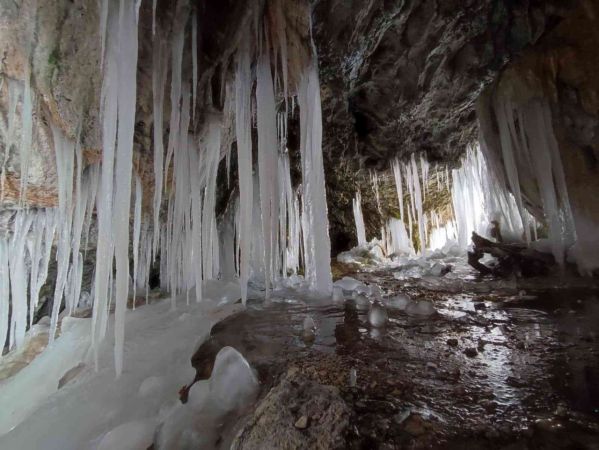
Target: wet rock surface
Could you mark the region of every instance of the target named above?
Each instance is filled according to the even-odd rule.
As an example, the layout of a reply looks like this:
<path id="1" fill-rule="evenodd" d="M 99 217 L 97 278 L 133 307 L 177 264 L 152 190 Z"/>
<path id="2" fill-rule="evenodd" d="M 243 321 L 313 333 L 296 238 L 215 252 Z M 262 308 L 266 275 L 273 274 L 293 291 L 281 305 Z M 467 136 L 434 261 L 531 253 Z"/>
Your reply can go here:
<path id="1" fill-rule="evenodd" d="M 595 381 L 599 372 L 599 342 L 596 327 L 599 311 L 597 292 L 590 289 L 544 289 L 523 293 L 495 286 L 491 293 L 465 289 L 460 295 L 437 286 L 433 292 L 422 280 L 397 281 L 391 271 L 352 274 L 365 282 L 377 282 L 386 294 L 408 293 L 413 300 L 430 300 L 439 313 L 428 317 L 413 317 L 398 309 L 388 308 L 389 320 L 383 329 L 369 325 L 367 308 L 350 300 L 331 305 L 318 305 L 295 300 L 291 294 L 278 297 L 268 304 L 251 302 L 247 310 L 214 326 L 211 339 L 199 349 L 193 359 L 200 378 L 208 376 L 215 352 L 226 344 L 238 348 L 256 370 L 263 390 L 254 410 L 237 425 L 241 431 L 235 448 L 315 448 L 313 438 L 328 428 L 326 444 L 318 448 L 597 448 L 599 440 L 599 394 Z M 308 313 L 318 327 L 313 341 L 302 340 L 303 321 Z M 484 291 L 488 281 L 472 279 L 469 285 Z"/>

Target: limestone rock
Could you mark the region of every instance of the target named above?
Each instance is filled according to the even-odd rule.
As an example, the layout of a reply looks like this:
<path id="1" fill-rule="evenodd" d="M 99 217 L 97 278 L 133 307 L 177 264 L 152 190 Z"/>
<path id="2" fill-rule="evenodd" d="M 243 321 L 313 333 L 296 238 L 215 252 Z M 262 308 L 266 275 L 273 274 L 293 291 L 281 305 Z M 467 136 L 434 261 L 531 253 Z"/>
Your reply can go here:
<path id="1" fill-rule="evenodd" d="M 259 404 L 253 414 L 234 439 L 231 449 L 241 450 L 264 449 L 328 449 L 344 447 L 344 432 L 349 424 L 350 410 L 335 387 L 322 385 L 308 379 L 294 371 L 290 371 L 266 396 Z"/>

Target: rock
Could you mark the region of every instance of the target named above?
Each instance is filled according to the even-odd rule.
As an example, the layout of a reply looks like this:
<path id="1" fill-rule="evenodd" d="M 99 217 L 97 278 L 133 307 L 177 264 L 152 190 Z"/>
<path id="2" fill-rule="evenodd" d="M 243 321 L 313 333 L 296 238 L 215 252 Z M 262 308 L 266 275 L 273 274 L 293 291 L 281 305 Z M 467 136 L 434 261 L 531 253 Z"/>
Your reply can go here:
<path id="1" fill-rule="evenodd" d="M 290 449 L 316 449 L 345 448 L 345 434 L 349 426 L 350 409 L 341 396 L 337 388 L 317 383 L 296 371 L 286 373 L 279 383 L 270 390 L 235 437 L 230 448 L 234 450 L 261 450 L 265 448 Z"/>
<path id="2" fill-rule="evenodd" d="M 294 426 L 299 429 L 306 429 L 308 426 L 308 417 L 304 415 L 303 415 L 295 422 Z"/>
<path id="3" fill-rule="evenodd" d="M 477 356 L 478 355 L 478 351 L 474 348 L 471 347 L 464 350 L 464 354 L 469 357 L 472 358 Z"/>
<path id="4" fill-rule="evenodd" d="M 458 340 L 455 338 L 451 338 L 447 340 L 447 345 L 451 347 L 457 347 L 458 345 Z"/>
<path id="5" fill-rule="evenodd" d="M 411 414 L 409 418 L 404 422 L 404 430 L 411 435 L 417 437 L 422 435 L 426 433 L 426 426 L 425 422 L 422 417 L 418 414 Z"/>

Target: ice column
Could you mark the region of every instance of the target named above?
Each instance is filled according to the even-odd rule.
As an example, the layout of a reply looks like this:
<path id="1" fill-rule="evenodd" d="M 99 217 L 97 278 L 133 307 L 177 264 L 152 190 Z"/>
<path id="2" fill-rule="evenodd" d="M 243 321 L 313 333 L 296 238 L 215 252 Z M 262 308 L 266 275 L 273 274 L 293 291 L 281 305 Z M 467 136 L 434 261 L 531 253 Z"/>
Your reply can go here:
<path id="1" fill-rule="evenodd" d="M 303 73 L 300 79 L 299 92 L 298 98 L 300 107 L 300 145 L 302 165 L 303 185 L 302 208 L 305 226 L 303 232 L 306 267 L 305 273 L 312 289 L 324 294 L 330 294 L 332 290 L 332 277 L 330 265 L 330 241 L 328 231 L 328 222 L 322 148 L 322 120 L 320 90 L 317 67 L 314 61 Z"/>
<path id="2" fill-rule="evenodd" d="M 243 304 L 247 302 L 247 284 L 249 276 L 251 251 L 252 231 L 252 216 L 253 194 L 252 167 L 251 128 L 251 100 L 252 82 L 250 60 L 249 40 L 245 39 L 242 43 L 242 47 L 238 51 L 237 56 L 235 82 L 236 108 L 236 131 L 238 158 L 239 188 L 240 194 L 239 244 L 240 258 L 240 282 Z"/>

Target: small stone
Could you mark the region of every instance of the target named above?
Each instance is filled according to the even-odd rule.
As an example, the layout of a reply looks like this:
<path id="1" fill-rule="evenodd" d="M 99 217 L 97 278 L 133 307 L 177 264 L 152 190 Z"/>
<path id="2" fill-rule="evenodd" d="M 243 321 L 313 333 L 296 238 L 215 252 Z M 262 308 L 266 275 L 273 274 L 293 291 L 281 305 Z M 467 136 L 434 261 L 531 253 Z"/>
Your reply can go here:
<path id="1" fill-rule="evenodd" d="M 294 423 L 295 428 L 300 429 L 306 429 L 308 426 L 308 417 L 304 415 L 303 415 Z"/>
<path id="2" fill-rule="evenodd" d="M 478 351 L 474 348 L 468 348 L 464 350 L 464 354 L 469 357 L 472 358 L 477 356 L 478 355 Z"/>
<path id="3" fill-rule="evenodd" d="M 408 433 L 413 436 L 419 436 L 424 435 L 426 431 L 425 424 L 421 416 L 417 414 L 412 414 L 406 422 L 404 426 L 404 430 Z"/>
<path id="4" fill-rule="evenodd" d="M 458 345 L 458 340 L 454 338 L 451 338 L 447 340 L 447 345 L 451 347 L 457 347 Z"/>

